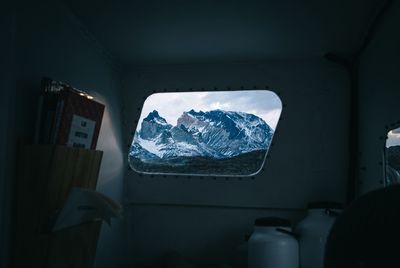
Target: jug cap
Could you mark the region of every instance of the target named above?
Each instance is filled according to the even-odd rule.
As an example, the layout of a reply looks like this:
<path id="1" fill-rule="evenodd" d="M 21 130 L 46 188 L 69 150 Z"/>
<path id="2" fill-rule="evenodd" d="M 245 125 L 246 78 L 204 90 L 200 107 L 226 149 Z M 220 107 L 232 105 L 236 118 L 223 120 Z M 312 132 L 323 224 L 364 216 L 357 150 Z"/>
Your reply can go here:
<path id="1" fill-rule="evenodd" d="M 336 209 L 343 210 L 344 207 L 343 204 L 339 203 L 340 202 L 324 201 L 319 201 L 317 202 L 310 202 L 308 205 L 308 209 Z"/>
<path id="2" fill-rule="evenodd" d="M 291 227 L 291 221 L 287 219 L 275 217 L 263 217 L 265 218 L 260 218 L 256 219 L 254 224 L 255 226 L 274 227 Z"/>

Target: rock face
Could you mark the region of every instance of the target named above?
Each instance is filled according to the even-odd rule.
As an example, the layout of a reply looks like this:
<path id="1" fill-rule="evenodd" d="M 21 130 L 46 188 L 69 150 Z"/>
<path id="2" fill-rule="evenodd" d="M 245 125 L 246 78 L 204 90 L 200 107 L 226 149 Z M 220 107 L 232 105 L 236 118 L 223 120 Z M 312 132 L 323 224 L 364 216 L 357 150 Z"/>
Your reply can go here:
<path id="1" fill-rule="evenodd" d="M 178 118 L 176 127 L 171 125 L 154 110 L 142 122 L 140 131 L 136 133 L 130 151 L 129 155 L 144 162 L 167 160 L 184 157 L 206 157 L 212 159 L 224 159 L 233 157 L 259 150 L 267 150 L 272 139 L 273 131 L 264 120 L 252 114 L 238 112 L 215 110 L 205 112 L 192 110 L 185 112 Z"/>
<path id="2" fill-rule="evenodd" d="M 143 139 L 150 140 L 155 138 L 164 130 L 169 130 L 172 126 L 169 124 L 167 122 L 164 118 L 160 117 L 157 111 L 155 109 L 153 112 L 149 113 L 149 114 L 143 121 L 141 126 L 142 128 L 140 132 L 140 137 Z"/>

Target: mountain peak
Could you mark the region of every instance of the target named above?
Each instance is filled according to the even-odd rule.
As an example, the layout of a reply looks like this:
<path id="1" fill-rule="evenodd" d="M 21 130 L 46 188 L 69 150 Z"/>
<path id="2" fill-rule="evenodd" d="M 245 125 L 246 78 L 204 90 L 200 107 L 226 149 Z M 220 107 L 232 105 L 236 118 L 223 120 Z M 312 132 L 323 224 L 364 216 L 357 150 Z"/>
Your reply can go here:
<path id="1" fill-rule="evenodd" d="M 158 112 L 157 110 L 153 110 L 153 111 L 149 113 L 147 117 L 143 119 L 143 121 L 159 123 L 158 124 L 166 125 L 168 124 L 165 118 L 161 117 Z"/>
<path id="2" fill-rule="evenodd" d="M 150 112 L 147 117 L 143 119 L 141 126 L 141 129 L 139 134 L 141 138 L 148 139 L 152 139 L 158 136 L 163 130 L 167 130 L 171 128 L 172 127 L 171 125 L 167 123 L 166 119 L 165 119 L 159 115 L 158 111 L 154 110 L 152 111 L 154 112 Z"/>
<path id="3" fill-rule="evenodd" d="M 157 110 L 152 110 L 154 111 L 150 112 L 146 118 L 144 118 L 144 120 L 149 121 L 150 121 L 156 118 L 161 118 Z"/>
<path id="4" fill-rule="evenodd" d="M 200 110 L 201 111 L 197 112 L 193 109 L 189 110 L 191 111 L 186 112 L 187 114 L 194 115 L 204 115 L 205 113 L 204 112 Z"/>
<path id="5" fill-rule="evenodd" d="M 257 150 L 263 150 L 267 149 L 273 134 L 273 130 L 260 118 L 252 114 L 238 112 L 218 110 L 213 110 L 204 112 L 200 110 L 197 113 L 193 108 L 189 111 L 185 111 L 181 117 L 177 119 L 177 125 L 173 126 L 167 123 L 166 120 L 159 115 L 158 111 L 154 110 L 143 120 L 142 125 L 137 142 L 150 152 L 162 158 L 181 156 L 202 156 L 218 158 L 222 158 L 231 157 Z M 138 151 L 137 155 L 140 159 L 141 152 Z"/>

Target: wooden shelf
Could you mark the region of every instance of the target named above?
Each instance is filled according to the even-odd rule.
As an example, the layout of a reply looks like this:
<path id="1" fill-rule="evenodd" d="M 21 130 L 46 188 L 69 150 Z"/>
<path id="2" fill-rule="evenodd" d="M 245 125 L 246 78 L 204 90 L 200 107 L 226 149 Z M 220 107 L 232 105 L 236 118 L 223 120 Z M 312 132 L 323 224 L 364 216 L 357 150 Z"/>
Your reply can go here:
<path id="1" fill-rule="evenodd" d="M 16 213 L 15 248 L 14 261 L 15 267 L 55 267 L 59 268 L 68 267 L 85 268 L 92 267 L 94 259 L 99 231 L 101 226 L 101 222 L 92 222 L 52 233 L 50 231 L 51 220 L 62 207 L 72 187 L 77 187 L 95 189 L 97 182 L 103 152 L 55 145 L 30 145 L 24 147 L 18 157 L 17 163 L 16 204 Z"/>

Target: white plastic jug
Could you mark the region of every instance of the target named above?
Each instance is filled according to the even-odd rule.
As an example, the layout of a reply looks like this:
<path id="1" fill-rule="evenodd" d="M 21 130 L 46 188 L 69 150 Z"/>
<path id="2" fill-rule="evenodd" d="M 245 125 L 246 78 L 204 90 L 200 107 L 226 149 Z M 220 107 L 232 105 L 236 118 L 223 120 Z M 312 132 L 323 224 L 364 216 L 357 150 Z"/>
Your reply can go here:
<path id="1" fill-rule="evenodd" d="M 256 220 L 254 226 L 254 231 L 248 242 L 248 268 L 299 268 L 299 251 L 298 242 L 291 231 L 292 231 L 290 221 L 285 219 L 268 217 L 270 218 L 261 218 Z"/>
<path id="2" fill-rule="evenodd" d="M 341 204 L 332 202 L 316 202 L 308 204 L 307 216 L 296 226 L 295 231 L 299 241 L 300 263 L 300 268 L 323 268 L 323 264 L 325 249 L 325 245 L 331 228 L 338 214 L 343 210 L 343 206 Z"/>

